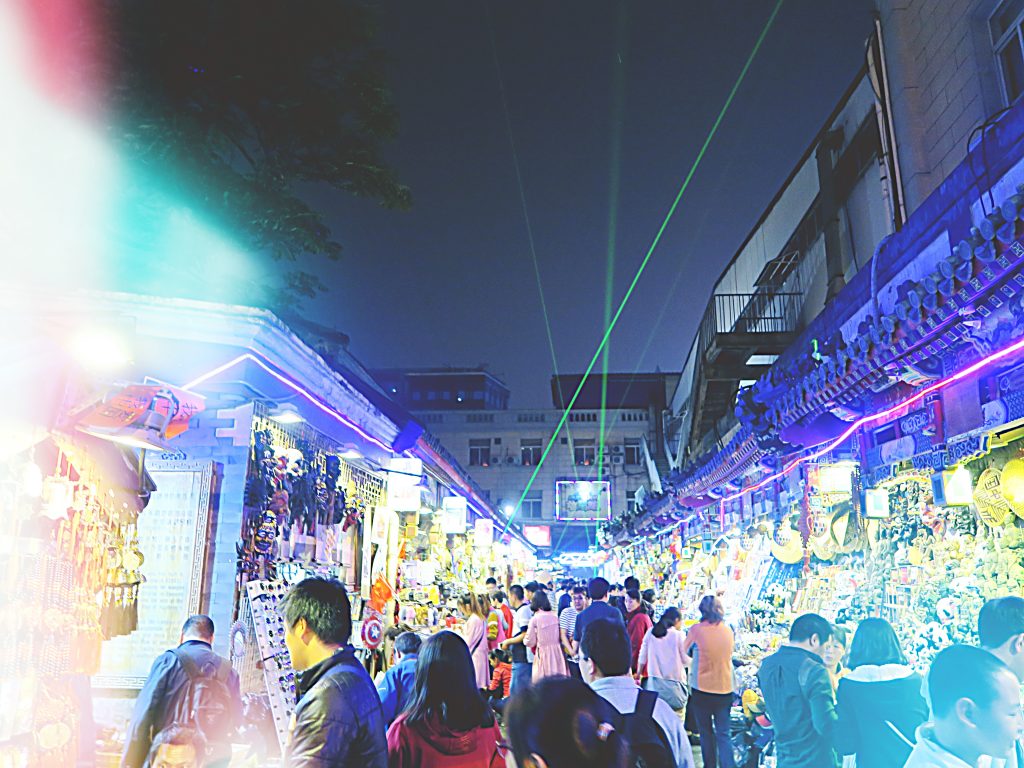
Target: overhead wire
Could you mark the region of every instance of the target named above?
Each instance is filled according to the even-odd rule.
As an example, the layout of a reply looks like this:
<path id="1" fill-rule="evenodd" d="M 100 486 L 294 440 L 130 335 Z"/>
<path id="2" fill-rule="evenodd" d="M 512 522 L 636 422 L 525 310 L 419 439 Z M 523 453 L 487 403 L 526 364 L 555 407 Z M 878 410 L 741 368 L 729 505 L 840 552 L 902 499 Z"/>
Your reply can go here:
<path id="1" fill-rule="evenodd" d="M 566 421 L 587 380 L 592 372 L 618 321 L 642 276 L 709 146 L 746 76 L 771 27 L 781 8 L 783 0 L 777 0 L 770 16 L 761 31 L 754 46 L 707 135 L 682 184 L 610 322 L 607 326 L 600 342 L 556 428 L 531 476 L 521 497 L 506 522 L 503 534 L 518 513 L 524 500 Z"/>

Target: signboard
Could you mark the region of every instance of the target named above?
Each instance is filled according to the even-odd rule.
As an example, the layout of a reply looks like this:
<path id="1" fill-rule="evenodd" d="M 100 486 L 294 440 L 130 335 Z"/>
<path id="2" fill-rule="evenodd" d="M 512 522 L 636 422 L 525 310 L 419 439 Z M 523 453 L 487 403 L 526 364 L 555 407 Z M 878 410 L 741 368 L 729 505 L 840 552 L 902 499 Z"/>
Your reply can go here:
<path id="1" fill-rule="evenodd" d="M 474 546 L 479 549 L 488 549 L 493 545 L 494 531 L 494 522 L 489 518 L 479 518 L 475 521 L 474 530 Z"/>
<path id="2" fill-rule="evenodd" d="M 556 482 L 556 500 L 555 511 L 557 520 L 592 521 L 605 521 L 611 519 L 611 494 L 610 481 L 565 480 Z"/>
<path id="3" fill-rule="evenodd" d="M 547 525 L 523 525 L 523 534 L 527 541 L 536 546 L 543 547 L 550 547 L 552 538 L 551 533 L 551 527 Z"/>
<path id="4" fill-rule="evenodd" d="M 442 533 L 447 534 L 464 534 L 467 527 L 467 500 L 460 496 L 448 496 L 443 499 L 442 514 Z"/>
<path id="5" fill-rule="evenodd" d="M 146 579 L 139 589 L 138 629 L 130 634 L 103 642 L 100 672 L 94 679 L 94 687 L 101 688 L 141 689 L 154 659 L 168 649 L 178 646 L 182 624 L 189 616 L 200 612 L 210 524 L 210 500 L 213 472 L 213 461 L 150 461 L 146 468 L 159 488 L 138 520 L 139 547 L 145 559 L 141 570 Z"/>
<path id="6" fill-rule="evenodd" d="M 157 384 L 130 384 L 108 394 L 102 402 L 88 408 L 78 417 L 77 424 L 78 428 L 111 431 L 130 427 L 138 422 L 146 411 L 152 410 L 163 416 L 170 416 L 163 436 L 169 439 L 186 432 L 191 417 L 205 409 L 205 402 L 203 397 L 169 385 Z"/>
<path id="7" fill-rule="evenodd" d="M 387 481 L 387 497 L 388 507 L 397 512 L 408 512 L 419 511 L 422 505 L 422 487 L 420 483 L 422 475 L 422 463 L 421 459 L 393 458 L 388 462 Z"/>

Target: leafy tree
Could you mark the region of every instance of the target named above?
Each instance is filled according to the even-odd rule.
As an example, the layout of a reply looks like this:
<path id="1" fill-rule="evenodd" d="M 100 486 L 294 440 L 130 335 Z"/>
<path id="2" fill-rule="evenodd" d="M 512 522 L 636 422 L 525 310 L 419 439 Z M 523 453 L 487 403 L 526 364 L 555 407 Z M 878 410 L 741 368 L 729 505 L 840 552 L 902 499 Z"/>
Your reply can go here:
<path id="1" fill-rule="evenodd" d="M 102 0 L 102 26 L 108 37 L 110 98 L 114 116 L 109 128 L 115 144 L 136 167 L 159 174 L 165 194 L 191 205 L 223 226 L 241 246 L 288 263 L 280 295 L 293 302 L 325 289 L 318 276 L 298 262 L 308 255 L 338 259 L 341 249 L 318 211 L 303 199 L 324 188 L 372 198 L 389 208 L 406 208 L 411 194 L 380 159 L 380 144 L 396 132 L 397 116 L 384 80 L 385 58 L 374 42 L 374 16 L 368 8 L 350 0 Z"/>

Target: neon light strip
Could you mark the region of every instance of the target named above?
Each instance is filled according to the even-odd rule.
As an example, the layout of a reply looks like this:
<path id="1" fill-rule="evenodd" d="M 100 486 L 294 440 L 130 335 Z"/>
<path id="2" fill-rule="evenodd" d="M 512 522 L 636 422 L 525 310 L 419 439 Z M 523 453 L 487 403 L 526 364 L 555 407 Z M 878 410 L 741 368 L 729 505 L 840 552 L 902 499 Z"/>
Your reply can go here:
<path id="1" fill-rule="evenodd" d="M 785 476 L 802 463 L 815 460 L 832 451 L 844 442 L 860 428 L 869 423 L 890 417 L 901 410 L 913 405 L 929 395 L 963 379 L 1019 351 L 1024 349 L 1024 338 L 1007 347 L 975 363 L 945 379 L 931 385 L 898 404 L 876 414 L 862 417 L 849 426 L 839 437 L 830 442 L 826 443 L 824 447 L 808 456 L 797 458 L 781 470 L 756 484 L 731 495 L 722 498 L 721 502 L 724 509 L 724 502 L 734 500 L 749 492 L 757 491 L 772 482 Z"/>
<path id="2" fill-rule="evenodd" d="M 343 425 L 351 429 L 365 439 L 389 453 L 394 453 L 393 448 L 367 433 L 356 424 L 322 402 L 292 380 L 276 371 L 251 353 L 245 353 L 226 363 L 198 377 L 181 388 L 187 391 L 236 366 L 246 361 L 253 362 L 273 377 L 304 397 L 313 405 Z"/>

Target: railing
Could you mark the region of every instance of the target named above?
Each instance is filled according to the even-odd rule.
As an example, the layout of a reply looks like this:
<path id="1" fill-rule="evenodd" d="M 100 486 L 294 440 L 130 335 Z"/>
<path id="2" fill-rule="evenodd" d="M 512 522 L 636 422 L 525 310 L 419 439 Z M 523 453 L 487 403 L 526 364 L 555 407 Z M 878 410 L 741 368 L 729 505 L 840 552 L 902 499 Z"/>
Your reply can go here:
<path id="1" fill-rule="evenodd" d="M 700 338 L 698 365 L 704 354 L 710 347 L 716 335 L 726 333 L 779 333 L 796 332 L 799 322 L 801 293 L 756 293 L 752 294 L 714 294 L 709 302 L 701 322 L 699 334 Z"/>

